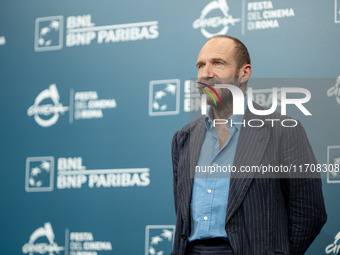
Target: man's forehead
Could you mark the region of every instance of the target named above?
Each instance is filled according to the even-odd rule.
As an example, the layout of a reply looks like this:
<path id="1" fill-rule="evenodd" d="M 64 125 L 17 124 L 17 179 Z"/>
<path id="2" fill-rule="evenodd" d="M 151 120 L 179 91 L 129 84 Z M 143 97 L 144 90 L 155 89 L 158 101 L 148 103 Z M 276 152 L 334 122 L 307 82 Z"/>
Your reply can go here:
<path id="1" fill-rule="evenodd" d="M 233 55 L 233 51 L 235 47 L 235 42 L 229 38 L 225 38 L 221 37 L 223 38 L 215 38 L 211 39 L 204 45 L 199 53 L 198 58 L 198 59 L 203 58 L 216 57 L 215 55 L 227 56 L 231 56 Z"/>

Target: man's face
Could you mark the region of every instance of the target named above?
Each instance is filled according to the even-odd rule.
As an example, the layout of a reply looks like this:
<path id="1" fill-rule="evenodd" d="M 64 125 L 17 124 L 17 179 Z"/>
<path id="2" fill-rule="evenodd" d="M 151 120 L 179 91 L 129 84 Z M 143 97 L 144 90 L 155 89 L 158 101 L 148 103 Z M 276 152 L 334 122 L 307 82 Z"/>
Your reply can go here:
<path id="1" fill-rule="evenodd" d="M 235 42 L 233 40 L 226 38 L 215 38 L 210 40 L 204 45 L 199 54 L 196 65 L 198 70 L 198 81 L 205 84 L 213 86 L 216 84 L 238 84 L 238 75 L 237 64 L 235 60 L 234 53 Z M 227 89 L 216 89 L 216 92 L 220 95 L 222 102 L 227 102 L 232 100 L 232 96 L 231 92 Z M 207 95 L 207 103 L 214 106 L 214 103 L 211 97 Z M 199 83 L 199 87 L 204 87 Z M 205 89 L 211 91 L 206 86 Z M 200 91 L 202 93 L 206 93 L 201 90 Z M 214 93 L 212 93 L 215 97 Z M 218 101 L 216 97 L 217 103 Z"/>

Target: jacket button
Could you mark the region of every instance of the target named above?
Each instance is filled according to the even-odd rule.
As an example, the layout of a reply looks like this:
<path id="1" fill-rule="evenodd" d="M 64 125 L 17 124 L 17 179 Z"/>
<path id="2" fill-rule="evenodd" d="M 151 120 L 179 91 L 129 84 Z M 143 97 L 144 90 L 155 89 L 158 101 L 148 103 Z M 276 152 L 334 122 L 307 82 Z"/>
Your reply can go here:
<path id="1" fill-rule="evenodd" d="M 182 233 L 181 237 L 183 240 L 187 240 L 187 235 L 183 234 Z"/>

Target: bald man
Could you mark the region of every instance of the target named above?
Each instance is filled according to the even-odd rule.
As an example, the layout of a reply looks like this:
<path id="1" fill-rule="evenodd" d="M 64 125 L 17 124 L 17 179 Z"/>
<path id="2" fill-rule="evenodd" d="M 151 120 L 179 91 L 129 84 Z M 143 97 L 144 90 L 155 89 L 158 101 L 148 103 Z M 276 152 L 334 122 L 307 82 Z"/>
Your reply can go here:
<path id="1" fill-rule="evenodd" d="M 254 115 L 245 105 L 245 114 L 233 114 L 233 95 L 229 89 L 217 88 L 215 84 L 233 84 L 246 98 L 246 87 L 252 71 L 248 50 L 242 42 L 232 36 L 217 36 L 208 40 L 199 53 L 196 64 L 198 72 L 198 86 L 202 94 L 207 94 L 206 99 L 210 108 L 206 115 L 190 123 L 175 133 L 172 143 L 172 153 L 174 194 L 176 217 L 176 230 L 172 255 L 212 254 L 216 255 L 233 254 L 241 255 L 280 254 L 304 254 L 320 231 L 327 218 L 324 205 L 320 176 L 316 174 L 307 172 L 298 178 L 294 175 L 262 176 L 258 173 L 238 172 L 243 166 L 280 166 L 313 164 L 317 163 L 305 132 L 300 122 L 294 127 L 286 128 L 280 125 L 273 125 L 264 119 L 277 119 L 281 121 L 288 118 L 276 112 L 265 116 Z M 215 175 L 199 169 L 220 169 L 231 165 L 238 171 Z M 244 124 L 251 119 L 261 119 L 265 124 L 261 127 L 253 127 Z M 216 120 L 228 120 L 216 126 Z M 266 109 L 253 103 L 255 108 L 261 110 Z"/>

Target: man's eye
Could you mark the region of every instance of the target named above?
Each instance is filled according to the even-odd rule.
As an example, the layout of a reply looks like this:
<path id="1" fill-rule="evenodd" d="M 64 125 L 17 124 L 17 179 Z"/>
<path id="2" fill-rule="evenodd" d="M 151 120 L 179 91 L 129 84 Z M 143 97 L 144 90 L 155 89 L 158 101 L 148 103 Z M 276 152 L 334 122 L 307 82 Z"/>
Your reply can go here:
<path id="1" fill-rule="evenodd" d="M 220 66 L 224 63 L 220 62 L 216 62 L 215 64 L 216 66 Z"/>
<path id="2" fill-rule="evenodd" d="M 203 65 L 199 65 L 198 68 L 199 69 L 201 69 L 205 67 L 205 65 L 201 64 Z"/>

